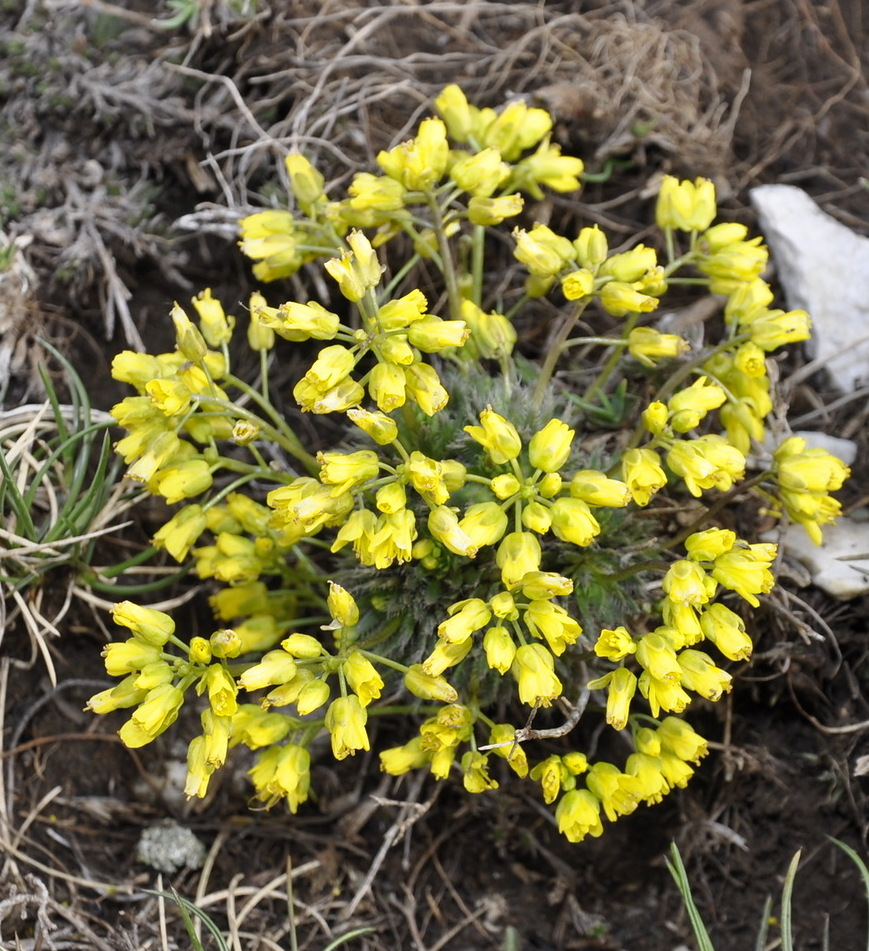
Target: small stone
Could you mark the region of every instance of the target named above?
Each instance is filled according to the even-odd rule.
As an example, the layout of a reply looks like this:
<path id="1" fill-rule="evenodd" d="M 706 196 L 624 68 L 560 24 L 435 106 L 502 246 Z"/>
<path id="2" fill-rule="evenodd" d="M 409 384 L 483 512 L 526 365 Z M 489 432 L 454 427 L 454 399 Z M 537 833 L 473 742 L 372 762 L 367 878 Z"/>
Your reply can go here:
<path id="1" fill-rule="evenodd" d="M 805 309 L 812 318 L 812 339 L 806 342 L 806 351 L 810 358 L 823 360 L 831 385 L 841 392 L 849 393 L 861 382 L 869 382 L 869 342 L 862 338 L 869 336 L 869 239 L 854 232 L 820 209 L 807 193 L 792 185 L 764 185 L 751 190 L 750 198 L 758 214 L 789 309 Z"/>
<path id="2" fill-rule="evenodd" d="M 205 861 L 207 851 L 204 845 L 191 830 L 180 825 L 172 819 L 166 819 L 151 825 L 143 830 L 137 848 L 137 860 L 164 874 L 174 874 L 183 868 L 198 869 L 202 867 Z"/>
<path id="3" fill-rule="evenodd" d="M 812 583 L 833 597 L 842 600 L 847 600 L 869 593 L 869 522 L 843 515 L 833 523 L 822 527 L 823 542 L 819 547 L 813 544 L 800 525 L 789 525 L 780 542 L 784 552 L 794 558 L 806 567 L 810 573 Z"/>

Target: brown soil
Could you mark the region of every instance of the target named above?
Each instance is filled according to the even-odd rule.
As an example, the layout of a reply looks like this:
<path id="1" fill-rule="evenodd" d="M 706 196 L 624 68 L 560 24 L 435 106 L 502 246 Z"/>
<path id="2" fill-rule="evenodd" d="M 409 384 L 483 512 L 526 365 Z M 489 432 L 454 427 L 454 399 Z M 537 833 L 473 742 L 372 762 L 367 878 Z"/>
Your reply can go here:
<path id="1" fill-rule="evenodd" d="M 746 190 L 768 181 L 798 184 L 845 224 L 869 233 L 869 95 L 866 78 L 869 37 L 863 0 L 633 0 L 541 3 L 252 0 L 196 0 L 197 17 L 174 29 L 157 25 L 173 15 L 166 4 L 5 0 L 0 12 L 0 228 L 23 247 L 31 271 L 1 284 L 0 353 L 8 354 L 6 407 L 39 397 L 37 336 L 63 343 L 104 408 L 120 395 L 107 373 L 112 354 L 125 346 L 165 347 L 168 305 L 210 284 L 223 299 L 244 301 L 254 282 L 235 245 L 235 219 L 280 194 L 276 170 L 285 151 L 301 147 L 338 185 L 407 133 L 445 83 L 457 80 L 480 106 L 525 94 L 556 114 L 560 141 L 610 178 L 534 209 L 567 230 L 594 221 L 627 240 L 641 234 L 660 172 L 713 177 L 726 216 L 753 223 Z M 794 928 L 799 949 L 862 947 L 867 933 L 866 893 L 852 862 L 828 839 L 835 836 L 866 855 L 867 778 L 859 768 L 869 721 L 866 598 L 839 605 L 788 580 L 754 627 L 759 633 L 756 658 L 742 669 L 728 701 L 699 713 L 714 749 L 689 788 L 610 827 L 601 839 L 570 846 L 527 791 L 508 783 L 484 798 L 415 778 L 387 782 L 367 759 L 317 767 L 320 798 L 295 817 L 249 810 L 240 761 L 204 803 L 185 804 L 177 793 L 179 748 L 170 738 L 137 753 L 123 749 L 109 724 L 81 712 L 84 700 L 106 681 L 100 660 L 105 611 L 77 602 L 50 646 L 58 682 L 53 687 L 20 622 L 8 625 L 0 651 L 3 739 L 0 826 L 0 948 L 190 948 L 176 911 L 144 891 L 169 885 L 135 857 L 142 827 L 167 815 L 182 819 L 210 849 L 205 870 L 172 876 L 171 885 L 200 904 L 245 949 L 289 948 L 286 873 L 292 869 L 299 948 L 319 949 L 352 927 L 371 928 L 351 948 L 663 951 L 694 944 L 687 916 L 663 861 L 671 841 L 677 841 L 717 951 L 753 948 L 767 895 L 777 916 L 783 876 L 799 849 Z M 866 462 L 865 427 L 852 406 L 827 415 L 827 430 L 856 438 Z M 820 380 L 791 393 L 795 415 L 828 401 Z M 846 499 L 866 499 L 866 467 L 858 463 Z M 64 599 L 48 586 L 43 610 Z"/>

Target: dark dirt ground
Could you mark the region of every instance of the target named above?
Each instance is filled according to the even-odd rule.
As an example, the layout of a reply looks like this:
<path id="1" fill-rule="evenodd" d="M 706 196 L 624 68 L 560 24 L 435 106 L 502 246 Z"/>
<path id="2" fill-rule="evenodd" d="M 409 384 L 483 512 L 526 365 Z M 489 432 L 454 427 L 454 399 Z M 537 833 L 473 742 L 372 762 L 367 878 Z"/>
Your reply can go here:
<path id="1" fill-rule="evenodd" d="M 867 9 L 863 0 L 625 0 L 621 2 L 304 2 L 197 0 L 188 23 L 168 29 L 169 4 L 3 0 L 0 11 L 0 228 L 19 243 L 30 269 L 1 284 L 0 344 L 6 408 L 40 397 L 31 368 L 41 357 L 37 335 L 64 346 L 105 409 L 119 396 L 107 372 L 112 354 L 126 346 L 165 346 L 168 306 L 210 284 L 223 299 L 244 300 L 253 284 L 235 244 L 234 219 L 281 194 L 274 172 L 284 151 L 301 147 L 340 184 L 407 132 L 445 82 L 458 81 L 479 105 L 497 105 L 510 95 L 527 94 L 557 115 L 559 139 L 597 171 L 616 160 L 611 178 L 534 210 L 567 230 L 595 221 L 626 239 L 641 235 L 660 171 L 715 179 L 725 215 L 754 224 L 746 190 L 769 181 L 800 185 L 841 222 L 869 234 L 869 114 Z M 869 729 L 866 598 L 841 604 L 787 579 L 752 625 L 759 636 L 755 659 L 739 669 L 731 697 L 699 715 L 714 748 L 689 788 L 612 826 L 601 839 L 570 846 L 526 792 L 508 784 L 483 800 L 428 781 L 385 781 L 365 759 L 316 768 L 321 799 L 295 816 L 249 811 L 243 786 L 228 776 L 205 803 L 184 804 L 178 795 L 177 750 L 169 739 L 137 753 L 122 748 L 111 725 L 81 712 L 84 699 L 105 683 L 100 660 L 105 610 L 78 600 L 67 612 L 49 583 L 41 610 L 65 614 L 50 649 L 59 682 L 53 688 L 11 601 L 0 657 L 3 745 L 0 830 L 0 948 L 190 948 L 176 912 L 142 891 L 160 886 L 154 872 L 135 860 L 135 846 L 143 826 L 166 815 L 182 819 L 210 849 L 205 870 L 175 875 L 171 883 L 232 933 L 235 949 L 288 948 L 286 872 L 293 869 L 299 947 L 319 950 L 350 927 L 372 927 L 352 948 L 666 951 L 693 944 L 687 917 L 663 861 L 671 840 L 678 842 L 717 951 L 753 948 L 766 896 L 777 902 L 791 856 L 802 849 L 795 901 L 797 948 L 857 949 L 867 942 L 866 898 L 853 863 L 827 839 L 835 835 L 866 855 L 868 781 L 855 770 Z M 865 410 L 853 405 L 825 414 L 824 429 L 859 440 L 860 454 L 844 503 L 861 504 L 867 496 Z M 825 405 L 824 381 L 814 378 L 789 392 L 792 418 Z M 116 544 L 140 545 L 148 525 L 139 528 Z"/>

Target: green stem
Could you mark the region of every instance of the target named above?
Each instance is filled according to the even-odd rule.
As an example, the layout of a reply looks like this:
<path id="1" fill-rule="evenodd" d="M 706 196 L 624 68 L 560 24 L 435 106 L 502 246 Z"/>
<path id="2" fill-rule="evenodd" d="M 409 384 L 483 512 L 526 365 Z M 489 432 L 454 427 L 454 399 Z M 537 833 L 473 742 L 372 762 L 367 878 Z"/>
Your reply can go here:
<path id="1" fill-rule="evenodd" d="M 426 200 L 433 219 L 433 229 L 436 236 L 441 257 L 442 271 L 447 292 L 449 304 L 451 319 L 456 320 L 461 320 L 461 307 L 462 299 L 450 246 L 446 235 L 442 213 L 434 195 L 426 193 Z"/>
<path id="2" fill-rule="evenodd" d="M 486 229 L 484 225 L 475 225 L 473 230 L 471 267 L 472 279 L 472 300 L 478 307 L 482 307 L 482 299 L 485 241 L 485 235 Z"/>
<path id="3" fill-rule="evenodd" d="M 622 350 L 617 346 L 613 346 L 612 351 L 598 376 L 587 389 L 584 395 L 584 400 L 589 401 L 605 384 L 623 356 Z M 633 313 L 628 315 L 622 335 L 625 340 L 639 319 L 639 313 Z"/>
<path id="4" fill-rule="evenodd" d="M 535 386 L 532 398 L 534 405 L 540 406 L 545 393 L 551 382 L 557 363 L 561 356 L 567 340 L 587 306 L 587 302 L 579 301 L 572 312 L 565 317 L 547 353 Z"/>

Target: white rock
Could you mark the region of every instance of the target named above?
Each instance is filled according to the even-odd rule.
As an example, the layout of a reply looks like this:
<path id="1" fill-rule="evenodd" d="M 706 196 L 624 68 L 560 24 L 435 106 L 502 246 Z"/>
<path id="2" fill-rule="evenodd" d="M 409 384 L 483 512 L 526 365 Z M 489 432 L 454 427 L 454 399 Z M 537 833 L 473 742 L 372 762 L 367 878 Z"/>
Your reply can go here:
<path id="1" fill-rule="evenodd" d="M 168 874 L 174 874 L 183 868 L 198 869 L 204 865 L 207 851 L 204 845 L 191 830 L 180 825 L 172 819 L 164 819 L 147 827 L 142 831 L 137 848 L 137 861 L 150 866 L 158 871 Z"/>
<path id="2" fill-rule="evenodd" d="M 859 382 L 869 382 L 869 301 L 869 239 L 855 233 L 821 210 L 803 190 L 790 185 L 764 185 L 751 190 L 750 197 L 759 217 L 789 309 L 805 309 L 813 320 L 812 339 L 805 344 L 810 358 L 823 360 L 832 384 L 843 393 L 851 392 Z"/>
<path id="3" fill-rule="evenodd" d="M 829 525 L 823 526 L 823 544 L 817 547 L 813 544 L 801 526 L 791 524 L 780 541 L 785 553 L 794 557 L 808 569 L 812 578 L 812 583 L 837 599 L 846 600 L 869 593 L 869 522 L 857 520 L 846 516 Z"/>

